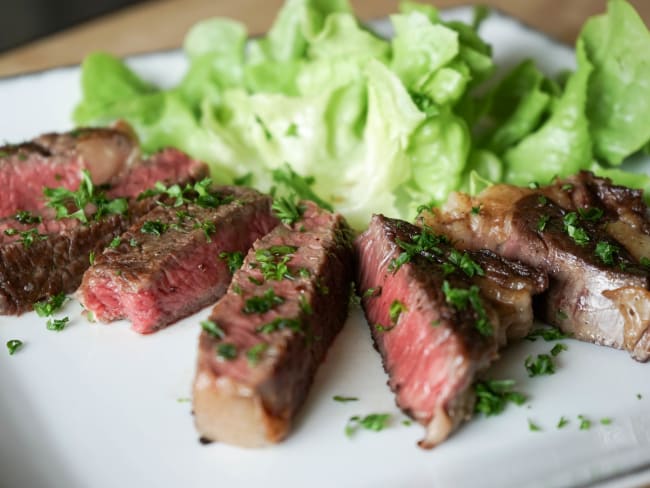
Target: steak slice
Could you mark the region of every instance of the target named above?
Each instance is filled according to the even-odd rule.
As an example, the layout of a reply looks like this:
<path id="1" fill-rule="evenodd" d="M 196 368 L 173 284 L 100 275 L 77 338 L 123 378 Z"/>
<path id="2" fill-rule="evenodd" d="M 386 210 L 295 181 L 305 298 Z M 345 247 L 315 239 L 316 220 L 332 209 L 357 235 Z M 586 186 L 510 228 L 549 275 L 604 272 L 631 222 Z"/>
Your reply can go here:
<path id="1" fill-rule="evenodd" d="M 311 202 L 304 202 L 305 211 L 301 219 L 290 227 L 283 224 L 255 243 L 247 255 L 241 268 L 234 276 L 226 295 L 217 303 L 200 337 L 197 367 L 193 390 L 193 405 L 196 427 L 203 438 L 249 447 L 259 447 L 280 441 L 288 434 L 295 415 L 305 399 L 318 367 L 346 319 L 352 279 L 352 255 L 351 232 L 343 217 L 321 209 Z"/>
<path id="2" fill-rule="evenodd" d="M 29 142 L 16 145 L 7 145 L 0 147 L 0 185 L 3 189 L 3 196 L 0 202 L 0 217 L 8 217 L 21 210 L 39 212 L 44 208 L 43 187 L 62 187 L 75 191 L 80 183 L 82 170 L 88 170 L 95 184 L 104 184 L 126 169 L 137 156 L 139 151 L 137 141 L 127 129 L 116 128 L 114 129 L 79 129 L 61 134 L 45 134 Z"/>
<path id="3" fill-rule="evenodd" d="M 85 274 L 80 290 L 80 301 L 99 321 L 107 322 L 125 318 L 130 320 L 135 331 L 145 334 L 153 332 L 199 310 L 215 301 L 224 294 L 231 278 L 226 261 L 219 258 L 220 253 L 246 252 L 255 240 L 270 231 L 278 222 L 271 212 L 271 198 L 253 190 L 231 187 L 223 187 L 210 193 L 217 201 L 206 207 L 192 201 L 181 205 L 158 206 L 137 222 L 121 236 L 121 243 L 114 248 L 106 248 Z"/>
<path id="4" fill-rule="evenodd" d="M 156 206 L 156 197 L 138 201 L 134 198 L 129 201 L 128 213 L 120 215 L 107 215 L 98 220 L 90 219 L 87 225 L 75 219 L 54 220 L 45 216 L 41 222 L 22 223 L 13 218 L 0 222 L 2 233 L 0 240 L 0 314 L 20 314 L 32 309 L 33 303 L 60 292 L 71 293 L 79 286 L 83 273 L 88 267 L 90 254 L 98 255 L 111 240 L 126 230 L 130 224 Z M 135 165 L 119 180 L 115 180 L 113 190 L 119 194 L 124 194 L 120 188 L 129 188 L 133 197 L 155 184 L 156 180 L 147 180 L 142 177 L 144 171 L 168 183 L 176 182 L 185 183 L 207 176 L 207 168 L 204 164 L 191 159 L 182 153 L 172 150 L 155 154 L 145 164 L 146 171 Z M 151 171 L 160 164 L 164 171 Z M 138 185 L 133 184 L 132 178 L 138 181 Z M 173 154 L 175 164 L 171 164 Z"/>
<path id="5" fill-rule="evenodd" d="M 610 203 L 606 203 L 607 193 L 602 179 L 593 180 L 593 175 L 583 173 L 564 181 L 536 190 L 500 185 L 491 186 L 475 198 L 460 194 L 454 194 L 443 208 L 424 213 L 421 218 L 422 223 L 451 236 L 460 247 L 466 249 L 488 248 L 507 258 L 516 259 L 543 270 L 549 274 L 550 286 L 540 303 L 544 319 L 577 339 L 627 350 L 636 360 L 645 361 L 650 358 L 650 313 L 646 304 L 650 298 L 648 269 L 639 262 L 647 247 L 639 236 L 647 235 L 643 229 L 643 208 L 636 202 L 637 207 L 618 208 L 611 195 L 631 195 L 615 187 L 609 192 Z M 593 188 L 600 188 L 601 199 Z M 478 207 L 480 212 L 471 212 Z"/>
<path id="6" fill-rule="evenodd" d="M 419 443 L 421 447 L 430 448 L 445 440 L 463 421 L 470 418 L 474 410 L 475 396 L 472 385 L 476 376 L 498 357 L 498 347 L 508 339 L 523 337 L 531 329 L 533 317 L 531 295 L 542 291 L 548 285 L 544 275 L 519 263 L 508 262 L 488 251 L 461 253 L 452 247 L 448 239 L 402 221 L 374 215 L 367 231 L 356 239 L 357 282 L 375 345 L 381 355 L 384 367 L 389 376 L 388 384 L 395 394 L 397 405 L 414 419 L 426 427 L 424 439 Z"/>

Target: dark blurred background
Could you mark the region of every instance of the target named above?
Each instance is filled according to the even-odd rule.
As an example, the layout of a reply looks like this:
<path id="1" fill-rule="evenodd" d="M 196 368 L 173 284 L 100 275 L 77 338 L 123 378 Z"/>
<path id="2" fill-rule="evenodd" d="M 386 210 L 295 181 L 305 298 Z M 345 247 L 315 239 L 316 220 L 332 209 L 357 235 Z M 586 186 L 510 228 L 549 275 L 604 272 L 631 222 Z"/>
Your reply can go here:
<path id="1" fill-rule="evenodd" d="M 0 0 L 0 52 L 67 28 L 79 23 L 121 8 L 138 3 L 143 3 L 144 0 L 5 0 Z"/>

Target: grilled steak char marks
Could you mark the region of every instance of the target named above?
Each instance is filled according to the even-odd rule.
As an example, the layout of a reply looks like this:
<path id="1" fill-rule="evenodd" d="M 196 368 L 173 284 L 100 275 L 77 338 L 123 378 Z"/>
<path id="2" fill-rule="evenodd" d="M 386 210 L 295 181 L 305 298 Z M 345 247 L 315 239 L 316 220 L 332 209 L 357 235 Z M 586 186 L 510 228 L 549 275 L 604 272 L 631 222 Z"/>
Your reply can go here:
<path id="1" fill-rule="evenodd" d="M 89 254 L 99 255 L 101 251 L 113 238 L 126 230 L 133 220 L 142 216 L 156 205 L 155 197 L 141 201 L 130 200 L 127 214 L 103 216 L 99 221 L 92 219 L 86 225 L 75 219 L 52 220 L 45 218 L 41 223 L 23 224 L 12 218 L 0 222 L 0 227 L 3 231 L 0 241 L 0 314 L 19 314 L 32 309 L 33 303 L 51 295 L 62 292 L 71 293 L 79 286 L 83 273 L 89 266 Z M 163 159 L 162 168 L 167 168 L 164 172 L 154 171 L 150 175 L 169 183 L 176 182 L 183 184 L 207 176 L 207 166 L 180 153 L 176 153 L 176 166 L 172 167 L 168 158 L 171 153 L 164 151 L 153 156 L 146 162 L 140 163 L 150 168 L 158 167 L 158 157 Z M 133 197 L 155 184 L 156 180 L 145 181 L 142 177 L 142 170 L 136 164 L 118 180 L 114 181 L 113 191 L 122 195 L 121 186 L 131 189 Z M 14 229 L 28 234 L 5 235 L 6 229 Z M 140 184 L 132 184 L 132 175 Z M 24 241 L 31 236 L 31 244 Z"/>
<path id="2" fill-rule="evenodd" d="M 597 192 L 587 189 L 583 179 L 590 175 L 581 174 L 571 179 L 535 191 L 503 185 L 494 185 L 475 198 L 459 194 L 453 195 L 445 207 L 422 216 L 423 223 L 449 235 L 464 249 L 488 248 L 508 258 L 518 259 L 549 273 L 550 286 L 541 303 L 545 320 L 581 340 L 628 350 L 636 360 L 645 361 L 650 357 L 650 315 L 647 304 L 650 299 L 648 269 L 638 264 L 635 254 L 625 242 L 617 240 L 611 229 L 636 219 L 635 232 L 642 234 L 642 208 L 630 205 L 625 223 L 620 216 L 626 212 L 613 205 L 601 203 L 607 198 L 593 196 L 607 194 L 602 185 Z M 478 215 L 471 212 L 471 207 L 481 207 Z M 613 189 L 613 194 L 621 194 L 623 190 Z"/>
<path id="3" fill-rule="evenodd" d="M 252 190 L 233 187 L 225 187 L 212 193 L 222 201 L 215 206 L 206 207 L 195 203 L 187 203 L 177 206 L 170 202 L 151 211 L 121 236 L 121 242 L 116 248 L 107 248 L 85 274 L 80 291 L 81 302 L 101 321 L 106 322 L 128 317 L 137 333 L 150 333 L 196 311 L 215 301 L 224 294 L 231 277 L 227 264 L 219 255 L 224 252 L 246 252 L 257 238 L 269 232 L 279 222 L 270 212 L 271 199 Z"/>
<path id="4" fill-rule="evenodd" d="M 0 147 L 0 185 L 3 189 L 3 197 L 0 201 L 0 217 L 10 216 L 21 210 L 38 212 L 44 208 L 43 187 L 64 187 L 73 191 L 79 186 L 82 170 L 88 169 L 95 184 L 106 183 L 127 168 L 138 155 L 138 145 L 134 137 L 126 129 L 79 129 L 71 132 L 60 134 L 46 134 L 26 143 L 15 145 L 7 145 Z"/>
<path id="5" fill-rule="evenodd" d="M 204 438 L 250 447 L 258 447 L 282 440 L 288 433 L 295 414 L 304 401 L 317 369 L 346 318 L 352 279 L 352 254 L 351 231 L 341 216 L 328 213 L 310 202 L 303 202 L 306 209 L 302 218 L 291 226 L 281 225 L 257 242 L 247 255 L 241 268 L 235 275 L 226 295 L 216 304 L 209 320 L 220 328 L 218 333 L 201 332 L 193 397 L 196 428 Z M 259 306 L 260 300 L 267 305 Z"/>
<path id="6" fill-rule="evenodd" d="M 491 253 L 482 251 L 466 255 L 482 270 L 466 268 L 467 272 L 449 264 L 454 250 L 447 240 L 440 239 L 428 250 L 415 252 L 409 260 L 398 266 L 402 254 L 424 233 L 421 229 L 405 222 L 374 215 L 368 230 L 356 240 L 358 268 L 357 281 L 362 298 L 362 303 L 376 347 L 380 353 L 399 407 L 427 428 L 426 435 L 420 443 L 421 447 L 432 447 L 445 440 L 460 423 L 471 416 L 475 398 L 471 386 L 477 374 L 497 358 L 497 349 L 508 337 L 525 335 L 532 325 L 531 294 L 540 292 L 546 285 L 545 277 L 520 264 L 508 263 Z M 478 305 L 471 300 L 462 306 L 446 297 L 456 290 L 465 293 L 473 289 Z M 521 311 L 520 319 L 512 319 L 512 313 L 501 313 L 513 307 Z M 528 298 L 508 294 L 509 290 L 526 291 Z M 482 317 L 490 322 L 488 327 L 479 325 Z M 499 289 L 506 298 L 501 303 Z M 399 308 L 401 312 L 396 316 L 395 311 Z"/>

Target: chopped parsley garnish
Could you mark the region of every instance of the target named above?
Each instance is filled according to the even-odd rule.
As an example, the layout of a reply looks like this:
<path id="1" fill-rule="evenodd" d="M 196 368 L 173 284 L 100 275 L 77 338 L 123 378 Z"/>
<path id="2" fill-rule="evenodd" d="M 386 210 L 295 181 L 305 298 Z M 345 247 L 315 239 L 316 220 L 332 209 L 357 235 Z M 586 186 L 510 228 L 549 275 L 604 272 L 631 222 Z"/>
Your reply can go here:
<path id="1" fill-rule="evenodd" d="M 526 397 L 522 393 L 511 391 L 515 384 L 515 380 L 485 380 L 474 383 L 474 389 L 477 399 L 475 406 L 475 412 L 480 412 L 488 416 L 497 415 L 504 411 L 507 404 L 511 402 L 517 405 L 521 405 L 526 402 Z"/>
<path id="2" fill-rule="evenodd" d="M 233 197 L 229 196 L 221 197 L 217 191 L 211 191 L 212 181 L 209 177 L 192 184 L 187 184 L 183 189 L 177 183 L 168 187 L 161 182 L 157 182 L 153 189 L 146 190 L 138 196 L 138 200 L 158 195 L 166 196 L 175 201 L 172 206 L 178 207 L 185 203 L 191 203 L 206 208 L 215 208 L 221 205 L 229 203 L 233 201 Z"/>
<path id="3" fill-rule="evenodd" d="M 604 213 L 602 209 L 595 207 L 591 207 L 589 208 L 579 208 L 578 211 L 580 217 L 586 220 L 593 221 L 595 222 L 601 219 Z"/>
<path id="4" fill-rule="evenodd" d="M 37 228 L 33 228 L 25 231 L 19 231 L 12 228 L 8 228 L 4 230 L 5 235 L 11 236 L 18 235 L 20 236 L 20 240 L 25 248 L 29 248 L 34 242 L 39 241 L 45 240 L 49 237 L 47 235 L 39 233 Z"/>
<path id="5" fill-rule="evenodd" d="M 565 351 L 569 348 L 563 343 L 558 343 L 551 349 L 550 354 L 554 357 L 558 356 L 562 351 Z"/>
<path id="6" fill-rule="evenodd" d="M 19 222 L 25 224 L 37 224 L 42 222 L 42 217 L 35 215 L 28 211 L 21 210 L 14 215 L 14 219 Z"/>
<path id="7" fill-rule="evenodd" d="M 249 276 L 248 279 L 250 282 L 254 284 L 259 286 L 263 284 L 263 281 L 256 278 L 252 276 Z"/>
<path id="8" fill-rule="evenodd" d="M 357 401 L 360 399 L 357 397 L 335 395 L 334 397 L 333 395 L 333 400 L 339 402 L 343 403 Z"/>
<path id="9" fill-rule="evenodd" d="M 160 236 L 168 229 L 168 225 L 164 223 L 159 220 L 152 221 L 150 220 L 146 220 L 140 229 L 142 233 Z"/>
<path id="10" fill-rule="evenodd" d="M 412 259 L 412 257 L 419 254 L 425 256 L 429 254 L 441 255 L 444 251 L 438 246 L 442 243 L 448 243 L 448 239 L 444 236 L 439 236 L 432 233 L 430 229 L 424 228 L 421 233 L 412 237 L 410 243 L 397 239 L 396 242 L 403 251 L 397 258 L 393 259 L 389 265 L 388 270 L 394 273 L 404 264 Z"/>
<path id="11" fill-rule="evenodd" d="M 380 324 L 375 324 L 374 327 L 378 332 L 388 332 L 395 328 L 395 325 L 388 326 L 384 326 Z"/>
<path id="12" fill-rule="evenodd" d="M 112 239 L 109 245 L 110 248 L 114 249 L 118 247 L 121 243 L 121 238 L 120 236 L 116 236 L 116 237 Z"/>
<path id="13" fill-rule="evenodd" d="M 648 258 L 644 256 L 642 256 L 639 261 L 642 266 L 650 268 L 650 258 Z"/>
<path id="14" fill-rule="evenodd" d="M 559 419 L 557 426 L 557 429 L 561 429 L 566 426 L 569 422 L 570 421 L 563 416 Z"/>
<path id="15" fill-rule="evenodd" d="M 547 354 L 539 354 L 535 360 L 531 355 L 527 357 L 524 364 L 528 372 L 529 377 L 532 377 L 544 375 L 551 375 L 555 373 L 555 365 L 553 361 L 552 357 Z"/>
<path id="16" fill-rule="evenodd" d="M 230 343 L 221 343 L 217 345 L 216 352 L 217 356 L 221 359 L 226 361 L 230 361 L 236 359 L 237 355 L 237 349 L 235 345 Z"/>
<path id="17" fill-rule="evenodd" d="M 376 292 L 381 290 L 381 287 L 376 288 L 372 287 L 370 288 L 369 288 L 364 292 L 363 297 L 366 298 L 374 296 Z"/>
<path id="18" fill-rule="evenodd" d="M 577 225 L 578 219 L 578 215 L 574 212 L 570 212 L 564 216 L 563 221 L 565 231 L 578 245 L 582 246 L 586 245 L 590 241 L 589 236 L 585 230 Z"/>
<path id="19" fill-rule="evenodd" d="M 202 222 L 196 222 L 194 226 L 195 229 L 202 229 L 206 238 L 207 242 L 211 242 L 211 237 L 216 231 L 216 226 L 214 222 L 210 221 L 206 221 Z"/>
<path id="20" fill-rule="evenodd" d="M 580 424 L 579 429 L 582 430 L 586 430 L 590 429 L 592 422 L 584 416 L 582 415 L 578 415 L 578 419 L 580 420 Z"/>
<path id="21" fill-rule="evenodd" d="M 389 314 L 391 323 L 395 324 L 398 320 L 401 313 L 407 311 L 406 306 L 402 302 L 398 300 L 394 300 L 391 304 L 389 310 Z"/>
<path id="22" fill-rule="evenodd" d="M 237 270 L 241 268 L 244 258 L 243 253 L 239 251 L 235 251 L 233 252 L 222 252 L 219 254 L 219 258 L 226 261 L 229 270 L 231 274 L 234 274 Z"/>
<path id="23" fill-rule="evenodd" d="M 8 350 L 9 355 L 12 355 L 17 351 L 23 346 L 23 342 L 20 340 L 16 339 L 12 339 L 12 340 L 7 341 L 6 346 Z"/>
<path id="24" fill-rule="evenodd" d="M 350 437 L 362 428 L 368 430 L 378 432 L 386 428 L 391 418 L 391 414 L 380 414 L 376 413 L 374 414 L 370 414 L 364 417 L 356 416 L 351 417 L 346 424 L 345 431 L 346 436 Z"/>
<path id="25" fill-rule="evenodd" d="M 129 242 L 129 245 L 132 247 L 136 247 L 138 244 L 137 240 L 135 238 L 131 238 Z"/>
<path id="26" fill-rule="evenodd" d="M 461 269 L 468 277 L 479 276 L 484 276 L 485 272 L 478 263 L 471 259 L 467 252 L 461 253 L 454 249 L 450 253 L 449 258 L 449 262 Z"/>
<path id="27" fill-rule="evenodd" d="M 299 298 L 299 304 L 301 311 L 307 315 L 309 315 L 313 314 L 313 310 L 311 305 L 306 299 L 304 294 L 301 294 Z M 352 295 L 352 297 L 359 298 L 355 295 Z"/>
<path id="28" fill-rule="evenodd" d="M 43 192 L 46 198 L 46 205 L 56 210 L 56 219 L 67 218 L 75 218 L 84 223 L 88 223 L 88 218 L 85 213 L 85 210 L 88 205 L 92 205 L 95 209 L 94 219 L 98 220 L 105 215 L 112 214 L 123 214 L 128 210 L 128 205 L 125 198 L 118 198 L 110 200 L 103 191 L 100 191 L 93 183 L 91 179 L 90 174 L 87 170 L 82 170 L 82 178 L 79 187 L 75 192 L 62 187 L 58 188 L 44 188 Z"/>
<path id="29" fill-rule="evenodd" d="M 544 231 L 548 222 L 550 218 L 550 216 L 545 214 L 539 217 L 536 227 L 537 231 L 542 232 Z"/>
<path id="30" fill-rule="evenodd" d="M 225 333 L 221 327 L 215 322 L 211 320 L 205 320 L 200 323 L 202 329 L 206 332 L 211 336 L 218 339 L 222 339 L 225 337 Z"/>
<path id="31" fill-rule="evenodd" d="M 407 419 L 406 419 L 402 421 L 402 425 L 406 426 L 410 426 L 412 425 L 412 421 Z"/>
<path id="32" fill-rule="evenodd" d="M 478 206 L 472 206 L 471 209 L 471 214 L 475 215 L 479 215 L 480 213 L 481 207 L 480 203 Z"/>
<path id="33" fill-rule="evenodd" d="M 290 225 L 301 219 L 303 212 L 304 214 L 305 207 L 298 204 L 293 197 L 280 197 L 273 200 L 272 210 L 282 223 Z"/>
<path id="34" fill-rule="evenodd" d="M 69 317 L 65 317 L 61 319 L 48 319 L 48 320 L 46 324 L 47 329 L 53 331 L 60 331 L 64 329 L 66 325 L 69 321 Z"/>
<path id="35" fill-rule="evenodd" d="M 310 271 L 308 269 L 304 268 L 300 268 L 298 272 L 299 276 L 303 278 L 309 278 L 311 275 Z"/>
<path id="36" fill-rule="evenodd" d="M 303 200 L 309 200 L 315 203 L 322 208 L 330 211 L 334 210 L 332 205 L 322 199 L 313 191 L 312 187 L 315 181 L 314 177 L 304 177 L 296 173 L 289 164 L 285 164 L 284 167 L 272 170 L 272 177 L 275 182 L 285 187 Z"/>
<path id="37" fill-rule="evenodd" d="M 271 322 L 260 326 L 256 330 L 257 333 L 269 334 L 277 331 L 284 330 L 291 330 L 295 332 L 302 332 L 302 327 L 300 321 L 295 319 L 284 318 L 278 317 Z"/>
<path id="38" fill-rule="evenodd" d="M 246 352 L 246 357 L 248 362 L 250 366 L 257 366 L 261 359 L 261 357 L 268 348 L 268 344 L 264 343 L 258 343 L 249 348 Z"/>
<path id="39" fill-rule="evenodd" d="M 541 337 L 544 341 L 552 341 L 561 340 L 570 337 L 569 335 L 564 333 L 557 328 L 553 327 L 542 327 L 534 330 L 529 333 L 524 339 L 534 342 L 537 338 Z"/>
<path id="40" fill-rule="evenodd" d="M 62 292 L 55 295 L 51 296 L 45 300 L 34 303 L 33 309 L 37 312 L 38 316 L 43 317 L 52 316 L 56 312 L 62 307 L 66 300 L 66 295 Z"/>
<path id="41" fill-rule="evenodd" d="M 280 281 L 285 278 L 289 279 L 293 279 L 293 275 L 289 271 L 287 264 L 291 259 L 297 248 L 292 246 L 273 246 L 266 249 L 258 249 L 255 254 L 256 259 L 260 265 L 260 269 L 265 280 L 271 280 Z"/>
<path id="42" fill-rule="evenodd" d="M 548 198 L 543 195 L 539 195 L 538 198 L 538 203 L 543 206 L 544 204 L 545 206 L 548 202 Z"/>
<path id="43" fill-rule="evenodd" d="M 459 310 L 465 310 L 469 303 L 477 315 L 478 319 L 475 326 L 481 335 L 490 337 L 493 333 L 493 329 L 488 319 L 486 311 L 479 296 L 479 290 L 478 286 L 474 285 L 467 289 L 461 288 L 452 288 L 449 284 L 449 282 L 445 280 L 442 287 L 447 302 L 455 308 Z"/>
<path id="44" fill-rule="evenodd" d="M 571 184 L 564 184 L 561 188 L 562 191 L 571 191 L 573 189 L 573 185 Z"/>
<path id="45" fill-rule="evenodd" d="M 530 431 L 537 432 L 542 430 L 541 427 L 540 427 L 532 421 L 533 420 L 528 419 L 528 426 Z"/>
<path id="46" fill-rule="evenodd" d="M 595 253 L 605 265 L 610 265 L 614 264 L 614 257 L 619 251 L 617 246 L 605 241 L 599 241 L 596 246 Z"/>
<path id="47" fill-rule="evenodd" d="M 530 183 L 529 181 L 528 188 L 531 189 L 538 189 L 540 187 L 539 183 L 535 181 L 531 181 Z"/>
<path id="48" fill-rule="evenodd" d="M 600 423 L 603 425 L 611 425 L 612 421 L 612 419 L 608 417 L 607 417 L 600 419 Z"/>
<path id="49" fill-rule="evenodd" d="M 254 296 L 246 300 L 242 312 L 246 314 L 255 314 L 253 313 L 261 314 L 267 312 L 276 306 L 285 302 L 284 298 L 276 295 L 274 290 L 270 288 L 260 296 Z"/>
<path id="50" fill-rule="evenodd" d="M 89 263 L 91 266 L 94 265 L 95 261 L 95 253 L 94 251 L 90 251 L 89 256 Z"/>

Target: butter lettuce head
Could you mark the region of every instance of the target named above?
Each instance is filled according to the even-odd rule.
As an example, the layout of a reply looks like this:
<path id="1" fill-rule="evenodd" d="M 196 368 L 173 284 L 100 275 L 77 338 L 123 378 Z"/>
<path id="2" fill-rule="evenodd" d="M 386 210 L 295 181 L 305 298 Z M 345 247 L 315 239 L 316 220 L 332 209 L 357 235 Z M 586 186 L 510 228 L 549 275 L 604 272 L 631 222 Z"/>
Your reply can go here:
<path id="1" fill-rule="evenodd" d="M 365 228 L 373 212 L 411 220 L 420 204 L 443 202 L 451 190 L 477 191 L 495 181 L 529 183 L 591 167 L 626 182 L 626 173 L 609 168 L 650 141 L 650 71 L 650 36 L 635 12 L 624 0 L 611 0 L 608 13 L 587 22 L 577 46 L 577 68 L 562 85 L 540 72 L 531 61 L 523 63 L 496 83 L 490 46 L 477 33 L 486 11 L 479 10 L 472 24 L 444 21 L 436 8 L 411 2 L 401 3 L 400 12 L 390 17 L 395 35 L 389 40 L 380 37 L 358 21 L 345 0 L 287 0 L 267 35 L 249 40 L 244 25 L 227 19 L 208 19 L 193 26 L 183 43 L 189 67 L 178 85 L 164 90 L 141 79 L 122 61 L 106 53 L 93 53 L 82 63 L 82 98 L 73 115 L 78 125 L 105 124 L 123 118 L 133 125 L 146 153 L 171 145 L 209 163 L 214 180 L 225 183 L 245 180 L 260 190 L 281 192 L 290 187 L 343 213 L 355 228 Z"/>

